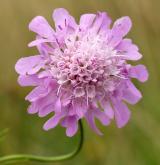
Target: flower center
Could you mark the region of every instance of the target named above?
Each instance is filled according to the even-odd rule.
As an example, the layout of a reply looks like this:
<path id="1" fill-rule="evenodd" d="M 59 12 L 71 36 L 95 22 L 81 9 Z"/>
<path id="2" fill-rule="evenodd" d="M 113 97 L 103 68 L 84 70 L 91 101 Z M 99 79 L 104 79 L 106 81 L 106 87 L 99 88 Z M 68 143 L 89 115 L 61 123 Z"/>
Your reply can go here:
<path id="1" fill-rule="evenodd" d="M 98 93 L 111 92 L 116 88 L 120 81 L 122 77 L 121 73 L 121 69 L 124 61 L 117 57 L 117 52 L 106 44 L 106 39 L 99 35 L 87 34 L 82 37 L 78 37 L 77 35 L 72 35 L 68 37 L 65 41 L 65 48 L 61 51 L 60 55 L 56 57 L 55 55 L 52 57 L 53 61 L 51 65 L 51 72 L 53 76 L 57 81 L 60 86 L 67 89 L 73 89 L 73 95 L 76 97 L 81 97 L 86 96 L 89 98 L 95 98 Z"/>

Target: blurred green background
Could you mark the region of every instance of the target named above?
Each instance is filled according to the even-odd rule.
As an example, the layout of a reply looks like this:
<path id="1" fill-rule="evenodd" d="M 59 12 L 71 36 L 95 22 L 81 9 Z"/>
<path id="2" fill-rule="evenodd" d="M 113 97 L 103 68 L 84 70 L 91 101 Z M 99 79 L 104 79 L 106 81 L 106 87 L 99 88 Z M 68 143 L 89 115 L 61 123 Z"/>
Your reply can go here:
<path id="1" fill-rule="evenodd" d="M 144 56 L 141 62 L 147 66 L 150 74 L 149 82 L 142 84 L 136 81 L 135 82 L 142 92 L 144 97 L 142 101 L 135 106 L 130 106 L 132 113 L 132 117 L 128 125 L 122 129 L 117 129 L 113 123 L 107 128 L 100 126 L 105 135 L 100 137 L 93 133 L 84 122 L 85 128 L 85 143 L 82 152 L 75 158 L 69 161 L 61 163 L 55 163 L 55 165 L 139 165 L 160 165 L 160 52 L 160 0 L 0 0 L 0 130 L 9 128 L 8 134 L 4 137 L 0 139 L 0 155 L 16 153 L 33 153 L 41 155 L 58 155 L 72 151 L 76 147 L 78 140 L 78 136 L 70 139 L 65 136 L 63 128 L 59 127 L 49 132 L 42 131 L 42 125 L 47 118 L 41 119 L 35 116 L 31 116 L 27 114 L 27 109 L 28 103 L 24 101 L 24 97 L 32 88 L 21 88 L 17 83 L 17 75 L 14 70 L 14 66 L 17 60 L 23 56 L 28 56 L 36 53 L 36 49 L 28 49 L 27 44 L 34 38 L 34 34 L 28 31 L 28 24 L 31 19 L 38 15 L 42 15 L 47 18 L 53 26 L 51 15 L 54 8 L 63 7 L 69 10 L 72 15 L 78 20 L 80 15 L 84 13 L 100 11 L 107 11 L 114 20 L 119 17 L 126 15 L 130 16 L 133 21 L 133 28 L 129 35 L 140 48 L 141 52 Z M 41 163 L 18 163 L 21 165 L 36 165 Z"/>

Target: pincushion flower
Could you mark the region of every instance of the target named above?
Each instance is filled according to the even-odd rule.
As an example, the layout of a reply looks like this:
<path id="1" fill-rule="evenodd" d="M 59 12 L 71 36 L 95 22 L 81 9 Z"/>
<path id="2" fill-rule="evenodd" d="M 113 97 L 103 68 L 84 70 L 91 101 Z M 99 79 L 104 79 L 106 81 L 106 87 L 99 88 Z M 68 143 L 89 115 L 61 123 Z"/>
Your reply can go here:
<path id="1" fill-rule="evenodd" d="M 104 12 L 99 12 L 96 14 L 85 14 L 80 17 L 79 25 L 75 20 L 65 9 L 60 8 L 53 11 L 53 19 L 55 23 L 55 30 L 51 27 L 44 17 L 40 16 L 35 17 L 29 24 L 29 29 L 36 33 L 36 39 L 29 44 L 29 47 L 37 46 L 39 52 L 38 55 L 21 58 L 16 64 L 15 68 L 19 76 L 18 81 L 21 86 L 36 86 L 26 97 L 26 98 L 31 104 L 28 109 L 29 114 L 33 114 L 37 113 L 40 117 L 44 117 L 53 112 L 53 116 L 44 125 L 44 129 L 47 130 L 54 128 L 59 124 L 64 127 L 66 127 L 66 132 L 67 136 L 74 136 L 78 129 L 78 121 L 83 118 L 87 121 L 91 128 L 96 132 L 101 135 L 101 131 L 97 127 L 95 121 L 97 119 L 105 126 L 109 125 L 112 120 L 115 120 L 118 127 L 123 127 L 128 121 L 131 114 L 126 104 L 127 101 L 130 104 L 136 104 L 142 97 L 140 92 L 131 81 L 132 78 L 136 78 L 141 82 L 145 82 L 148 78 L 148 73 L 145 66 L 141 65 L 133 66 L 126 61 L 137 61 L 142 57 L 137 46 L 129 39 L 125 38 L 126 34 L 130 31 L 132 24 L 128 15 L 117 20 L 112 24 L 111 18 Z"/>

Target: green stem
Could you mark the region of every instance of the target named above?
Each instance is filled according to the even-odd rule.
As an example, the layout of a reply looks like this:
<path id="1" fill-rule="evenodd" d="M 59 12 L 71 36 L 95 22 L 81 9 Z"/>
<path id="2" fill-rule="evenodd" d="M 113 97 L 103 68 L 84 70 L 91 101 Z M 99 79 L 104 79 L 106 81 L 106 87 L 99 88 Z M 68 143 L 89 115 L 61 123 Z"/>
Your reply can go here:
<path id="1" fill-rule="evenodd" d="M 83 128 L 82 122 L 80 119 L 79 123 L 80 135 L 80 139 L 78 147 L 72 152 L 68 154 L 60 156 L 50 157 L 40 156 L 24 154 L 11 155 L 2 157 L 0 157 L 0 164 L 3 163 L 3 164 L 10 163 L 14 162 L 14 164 L 17 160 L 17 162 L 22 161 L 28 161 L 45 162 L 57 162 L 61 161 L 68 160 L 74 157 L 79 153 L 82 148 L 84 139 Z"/>

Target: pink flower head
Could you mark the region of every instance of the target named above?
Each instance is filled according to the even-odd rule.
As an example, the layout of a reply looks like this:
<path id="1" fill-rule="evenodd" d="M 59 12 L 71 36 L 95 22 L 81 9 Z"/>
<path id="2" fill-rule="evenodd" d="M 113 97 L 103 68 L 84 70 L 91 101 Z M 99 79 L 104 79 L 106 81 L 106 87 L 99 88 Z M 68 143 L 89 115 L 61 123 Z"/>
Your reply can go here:
<path id="1" fill-rule="evenodd" d="M 92 129 L 99 134 L 102 134 L 95 124 L 95 119 L 97 119 L 105 126 L 109 125 L 111 121 L 115 119 L 116 123 L 119 128 L 124 126 L 128 121 L 130 117 L 130 111 L 125 103 L 135 104 L 140 100 L 142 96 L 140 92 L 131 81 L 132 78 L 136 78 L 141 82 L 145 82 L 148 78 L 148 73 L 144 65 L 133 66 L 127 63 L 128 59 L 134 61 L 141 59 L 142 55 L 140 54 L 136 45 L 132 43 L 131 39 L 124 38 L 131 28 L 132 24 L 130 18 L 127 16 L 121 18 L 115 21 L 111 28 L 111 18 L 104 12 L 99 12 L 96 14 L 86 14 L 82 15 L 78 25 L 75 20 L 65 9 L 60 8 L 53 11 L 53 19 L 55 23 L 55 30 L 51 27 L 44 17 L 40 16 L 35 17 L 29 24 L 29 29 L 36 33 L 36 39 L 29 44 L 29 47 L 37 46 L 39 52 L 38 55 L 21 58 L 17 63 L 15 67 L 18 74 L 20 74 L 18 81 L 21 86 L 35 86 L 31 93 L 26 96 L 26 98 L 31 104 L 28 109 L 29 114 L 33 114 L 38 113 L 39 117 L 44 117 L 53 112 L 53 116 L 45 123 L 43 129 L 48 130 L 54 128 L 59 124 L 64 127 L 66 127 L 66 132 L 67 136 L 74 136 L 78 129 L 78 121 L 84 117 Z"/>

